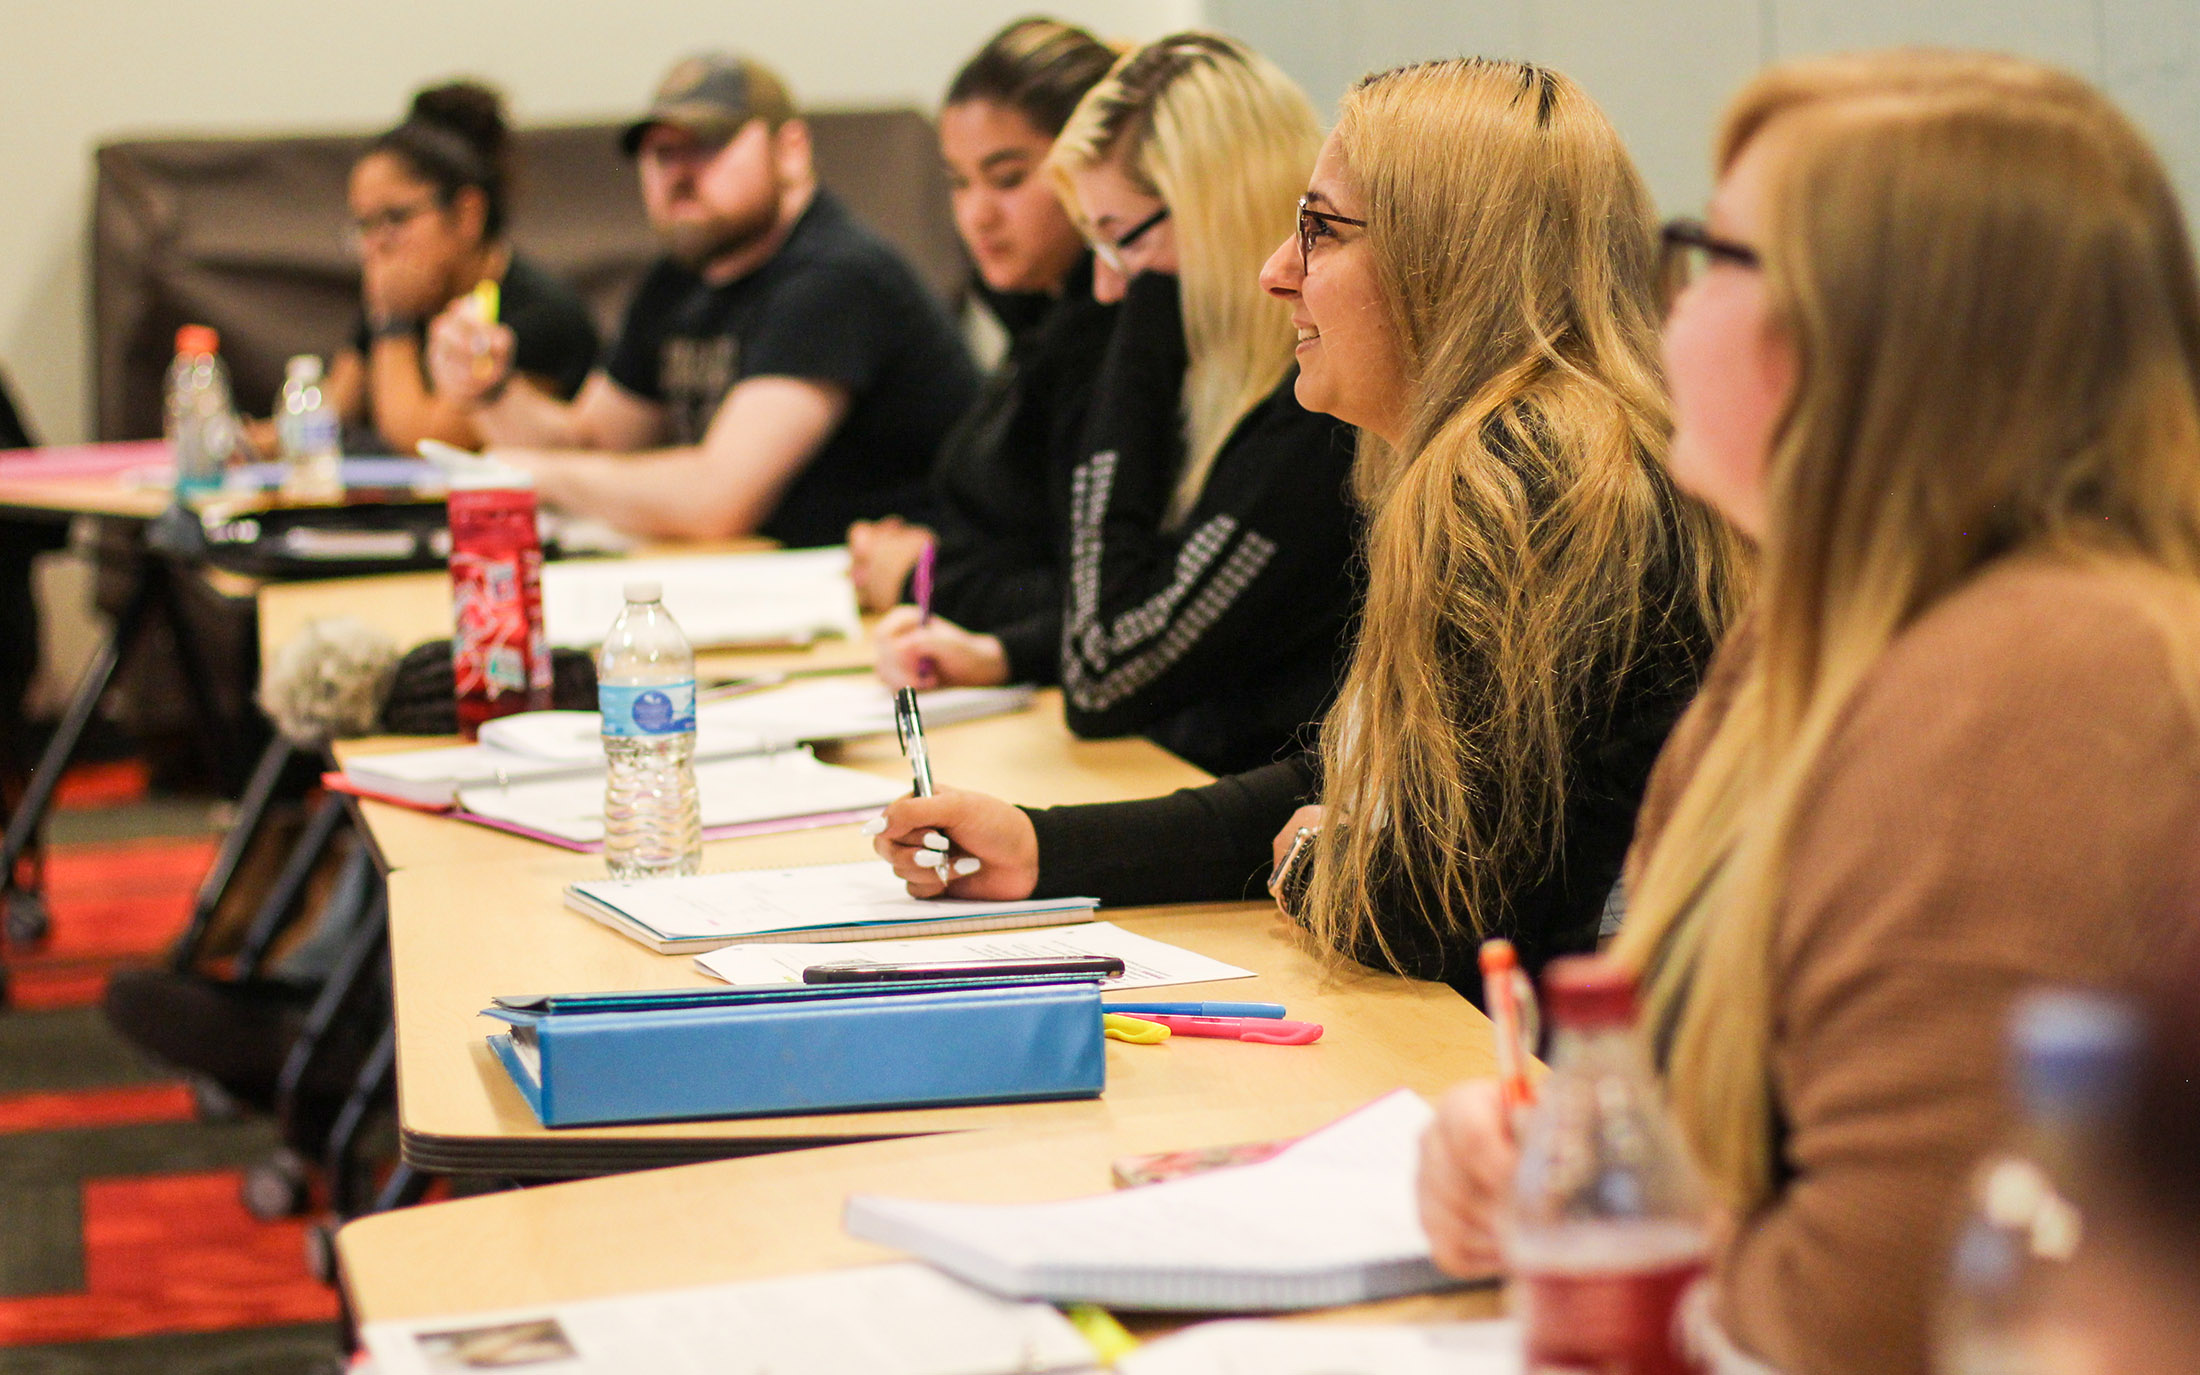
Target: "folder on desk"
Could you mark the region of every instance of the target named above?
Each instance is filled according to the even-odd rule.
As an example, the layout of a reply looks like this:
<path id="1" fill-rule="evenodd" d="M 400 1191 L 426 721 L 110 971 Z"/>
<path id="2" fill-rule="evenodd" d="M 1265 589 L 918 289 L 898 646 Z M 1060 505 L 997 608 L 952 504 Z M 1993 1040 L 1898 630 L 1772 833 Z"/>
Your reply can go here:
<path id="1" fill-rule="evenodd" d="M 501 998 L 483 1013 L 511 1025 L 488 1042 L 543 1125 L 553 1127 L 1099 1096 L 1105 1079 L 1099 982 L 1077 979 L 972 984 L 818 985 Z"/>

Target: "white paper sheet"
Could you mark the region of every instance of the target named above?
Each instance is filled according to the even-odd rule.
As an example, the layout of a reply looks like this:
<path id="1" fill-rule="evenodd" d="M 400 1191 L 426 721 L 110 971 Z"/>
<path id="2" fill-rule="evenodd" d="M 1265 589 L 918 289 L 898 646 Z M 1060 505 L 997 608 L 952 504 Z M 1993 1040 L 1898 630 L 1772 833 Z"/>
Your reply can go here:
<path id="1" fill-rule="evenodd" d="M 1525 1369 L 1522 1330 L 1515 1320 L 1406 1325 L 1342 1323 L 1309 1324 L 1242 1320 L 1201 1324 L 1141 1347 L 1117 1363 L 1117 1375 L 1522 1375 Z"/>
<path id="2" fill-rule="evenodd" d="M 1111 992 L 1250 977 L 1252 972 L 1103 922 L 1089 922 L 1076 925 L 913 940 L 731 946 L 695 957 L 700 971 L 734 984 L 799 984 L 808 965 L 857 961 L 876 963 L 1097 955 L 1113 955 L 1125 960 L 1126 976 L 1106 982 L 1105 991 Z"/>
<path id="3" fill-rule="evenodd" d="M 549 1375 L 632 1375 L 636 1372 L 706 1375 L 990 1375 L 1091 1370 L 1092 1352 L 1064 1318 L 1048 1305 L 1006 1303 L 916 1264 L 890 1264 L 753 1282 L 661 1291 L 585 1302 L 418 1321 L 368 1323 L 361 1333 L 381 1375 L 443 1375 L 487 1369 L 540 1370 Z"/>
<path id="4" fill-rule="evenodd" d="M 847 578 L 848 550 L 837 548 L 680 558 L 553 562 L 543 566 L 542 585 L 546 634 L 552 645 L 587 648 L 599 645 L 624 607 L 623 589 L 629 582 L 647 580 L 661 583 L 664 604 L 694 647 L 807 643 L 822 636 L 856 637 L 861 631 L 852 587 Z"/>
<path id="5" fill-rule="evenodd" d="M 753 822 L 881 808 L 907 792 L 905 783 L 819 762 L 806 750 L 789 750 L 773 754 L 706 760 L 695 766 L 703 829 Z M 603 840 L 604 775 L 593 773 L 506 786 L 481 785 L 460 789 L 459 804 L 465 810 L 584 844 Z"/>
<path id="6" fill-rule="evenodd" d="M 874 860 L 770 870 L 747 870 L 672 879 L 602 880 L 573 885 L 573 892 L 610 908 L 665 938 L 735 938 L 823 925 L 842 926 L 980 918 L 1062 909 L 1066 920 L 1076 911 L 1091 911 L 1092 899 L 1034 899 L 1017 902 L 969 901 L 912 898 L 887 866 Z M 849 942 L 834 947 L 843 951 L 858 948 Z"/>

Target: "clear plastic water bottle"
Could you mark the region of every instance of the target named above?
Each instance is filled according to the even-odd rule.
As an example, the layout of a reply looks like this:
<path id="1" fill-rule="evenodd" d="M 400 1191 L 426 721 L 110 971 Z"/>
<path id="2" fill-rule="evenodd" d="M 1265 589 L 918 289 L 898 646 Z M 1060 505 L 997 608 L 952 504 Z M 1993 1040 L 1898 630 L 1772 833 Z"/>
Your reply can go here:
<path id="1" fill-rule="evenodd" d="M 166 434 L 176 465 L 176 493 L 180 497 L 217 490 L 222 485 L 225 469 L 236 448 L 238 429 L 227 372 L 219 356 L 219 336 L 214 328 L 202 325 L 183 325 L 176 334 L 176 354 L 168 374 L 166 390 Z"/>
<path id="2" fill-rule="evenodd" d="M 2020 1120 L 2012 1138 L 1985 1160 L 1973 1177 L 1968 1214 L 1958 1232 L 1940 1324 L 1938 1369 L 1945 1375 L 2038 1375 L 2093 1368 L 2080 1335 L 2059 1321 L 2051 1290 L 2082 1239 L 2083 1216 L 2071 1197 L 2097 1140 L 2128 1108 L 2143 1031 L 2130 1006 L 2100 993 L 2058 990 L 2031 995 L 2016 1006 L 2009 1029 L 2010 1076 Z"/>
<path id="3" fill-rule="evenodd" d="M 340 418 L 323 385 L 323 363 L 318 356 L 307 354 L 289 358 L 275 416 L 284 467 L 282 493 L 295 499 L 332 500 L 342 495 Z"/>
<path id="4" fill-rule="evenodd" d="M 599 704 L 608 769 L 605 805 L 605 859 L 610 878 L 633 878 L 694 874 L 700 865 L 701 837 L 694 759 L 696 736 L 694 655 L 686 639 L 663 605 L 659 583 L 638 581 L 625 585 L 625 608 L 607 636 L 598 657 Z"/>
<path id="5" fill-rule="evenodd" d="M 1635 1028 L 1636 1004 L 1631 976 L 1608 959 L 1577 957 L 1552 961 L 1545 972 L 1544 1013 L 1554 1027 L 1550 1074 L 1524 1127 L 1505 1243 L 1516 1309 L 1523 1319 L 1529 1375 L 1682 1375 L 1703 1370 L 1682 1328 L 1682 1300 L 1706 1270 L 1709 1244 L 1703 1186 L 1669 1113 Z"/>

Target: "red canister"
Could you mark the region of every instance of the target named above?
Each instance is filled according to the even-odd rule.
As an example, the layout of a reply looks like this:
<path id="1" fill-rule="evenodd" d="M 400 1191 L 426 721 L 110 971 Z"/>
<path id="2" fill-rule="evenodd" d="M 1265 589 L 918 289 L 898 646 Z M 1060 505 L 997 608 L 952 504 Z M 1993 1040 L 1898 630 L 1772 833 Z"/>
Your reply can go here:
<path id="1" fill-rule="evenodd" d="M 454 620 L 453 661 L 458 722 L 463 737 L 474 739 L 482 722 L 526 710 L 546 710 L 551 704 L 552 668 L 544 627 L 541 594 L 542 552 L 536 524 L 536 499 L 529 477 L 512 469 L 492 469 L 454 479 L 448 499 Z"/>

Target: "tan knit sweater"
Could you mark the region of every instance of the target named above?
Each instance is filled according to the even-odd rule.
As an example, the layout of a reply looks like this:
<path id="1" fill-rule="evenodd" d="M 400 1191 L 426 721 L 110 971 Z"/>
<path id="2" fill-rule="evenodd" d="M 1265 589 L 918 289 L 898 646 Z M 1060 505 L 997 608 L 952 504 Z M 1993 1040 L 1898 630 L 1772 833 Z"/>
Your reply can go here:
<path id="1" fill-rule="evenodd" d="M 1741 1222 L 1718 1267 L 1724 1323 L 1740 1345 L 1793 1375 L 1920 1375 L 1927 1370 L 1932 1313 L 1970 1166 L 2004 1129 L 2000 1050 L 2007 1009 L 2020 990 L 2048 982 L 2130 986 L 2193 933 L 2200 868 L 2200 590 L 2146 573 L 2085 569 L 2026 558 L 1991 569 L 1908 627 L 1867 675 L 1824 754 L 1792 854 L 1775 942 L 1773 1071 L 1787 1180 L 1769 1206 Z M 1645 798 L 1630 873 L 1656 838 L 1734 691 L 1749 651 L 1746 634 L 1721 651 L 1699 700 L 1676 728 Z"/>

